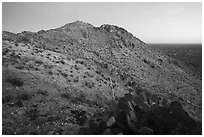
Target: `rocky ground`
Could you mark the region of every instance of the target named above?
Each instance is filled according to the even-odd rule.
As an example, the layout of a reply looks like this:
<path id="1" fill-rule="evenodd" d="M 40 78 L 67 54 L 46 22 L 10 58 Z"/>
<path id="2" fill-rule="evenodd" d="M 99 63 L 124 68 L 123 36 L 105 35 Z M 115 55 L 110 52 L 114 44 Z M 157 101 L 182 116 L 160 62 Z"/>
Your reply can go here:
<path id="1" fill-rule="evenodd" d="M 175 60 L 153 49 L 124 29 L 113 25 L 103 25 L 99 27 L 95 27 L 90 24 L 78 21 L 66 25 L 59 28 L 44 31 L 34 32 L 24 32 L 16 34 L 8 32 L 3 32 L 2 37 L 2 113 L 2 130 L 3 134 L 120 134 L 170 134 L 174 130 L 176 134 L 201 134 L 201 128 L 200 123 L 202 120 L 202 102 L 201 79 L 192 74 L 187 72 L 180 66 L 176 65 Z M 157 114 L 151 106 L 156 102 L 160 108 L 167 108 L 165 115 L 176 115 L 177 122 L 173 123 L 181 131 L 176 131 L 172 128 L 160 129 L 163 131 L 158 131 L 159 127 L 156 128 L 147 122 L 151 113 Z M 178 100 L 182 116 L 184 115 L 189 123 L 194 122 L 195 130 L 187 132 L 190 127 L 183 126 L 180 114 L 174 114 L 171 103 Z M 128 108 L 132 108 L 132 110 L 124 110 L 124 115 L 118 116 L 122 114 L 121 105 L 129 102 L 133 103 Z M 109 126 L 122 125 L 117 127 L 117 132 L 111 128 L 107 128 L 103 125 L 110 119 Z M 133 124 L 129 124 L 126 115 L 132 113 Z M 159 103 L 166 99 L 166 106 L 158 103 L 154 100 L 152 96 L 156 96 Z M 103 131 L 94 130 L 98 132 L 87 132 L 94 127 L 100 127 Z M 130 93 L 132 99 L 124 100 L 122 99 Z M 137 102 L 138 96 L 142 96 L 142 103 L 137 104 Z M 138 132 L 144 128 L 148 128 L 148 132 Z M 169 118 L 160 119 L 163 115 L 158 119 L 153 121 L 163 121 Z M 115 110 L 108 110 L 113 103 Z M 143 123 L 135 121 L 135 119 L 143 120 Z M 121 128 L 126 124 L 128 129 Z M 138 125 L 132 129 L 130 125 Z M 117 121 L 123 117 L 124 121 Z M 123 103 L 119 103 L 121 99 Z"/>

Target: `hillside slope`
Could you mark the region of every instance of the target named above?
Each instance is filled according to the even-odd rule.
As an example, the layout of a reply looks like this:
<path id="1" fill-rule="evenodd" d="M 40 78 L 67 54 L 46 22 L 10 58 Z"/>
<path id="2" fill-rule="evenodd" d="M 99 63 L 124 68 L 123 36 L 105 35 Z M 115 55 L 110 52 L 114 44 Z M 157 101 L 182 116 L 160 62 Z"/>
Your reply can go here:
<path id="1" fill-rule="evenodd" d="M 152 95 L 156 95 L 162 100 L 164 97 L 167 101 L 178 100 L 183 104 L 184 108 L 189 114 L 193 118 L 201 121 L 202 112 L 201 105 L 202 103 L 201 80 L 194 75 L 186 73 L 182 68 L 178 66 L 174 60 L 153 49 L 124 29 L 113 25 L 103 25 L 99 27 L 95 27 L 90 24 L 78 21 L 64 25 L 59 28 L 44 31 L 34 32 L 25 31 L 21 33 L 16 34 L 9 32 L 3 32 L 2 36 L 3 86 L 2 90 L 3 104 L 3 134 L 33 134 L 37 132 L 41 134 L 52 134 L 58 130 L 63 130 L 62 134 L 78 134 L 77 129 L 84 125 L 85 121 L 97 111 L 103 109 L 110 101 L 115 100 L 123 96 L 130 91 L 136 94 L 140 94 L 138 89 L 142 89 L 143 93 L 147 98 Z M 76 119 L 76 114 L 84 114 L 81 116 Z M 27 121 L 23 118 L 27 116 Z M 31 126 L 28 126 L 32 120 Z M 22 129 L 18 129 L 20 125 Z M 70 129 L 67 132 L 66 128 Z"/>

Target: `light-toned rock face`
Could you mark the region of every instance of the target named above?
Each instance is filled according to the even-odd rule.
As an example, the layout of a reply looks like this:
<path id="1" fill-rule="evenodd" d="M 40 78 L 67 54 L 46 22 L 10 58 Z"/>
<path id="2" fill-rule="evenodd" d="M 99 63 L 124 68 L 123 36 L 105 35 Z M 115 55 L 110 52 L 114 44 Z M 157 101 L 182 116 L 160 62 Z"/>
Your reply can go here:
<path id="1" fill-rule="evenodd" d="M 97 107 L 103 107 L 108 101 L 122 96 L 130 90 L 134 91 L 139 87 L 143 89 L 149 94 L 156 94 L 160 97 L 169 100 L 180 100 L 190 115 L 198 119 L 201 119 L 200 115 L 201 111 L 201 80 L 185 71 L 182 67 L 175 65 L 172 59 L 153 49 L 124 29 L 111 25 L 103 25 L 100 27 L 96 27 L 80 21 L 71 23 L 59 28 L 45 31 L 33 32 L 25 32 L 17 34 L 3 32 L 2 48 L 3 70 L 3 76 L 10 72 L 14 73 L 23 79 L 28 84 L 21 87 L 24 90 L 31 90 L 32 81 L 28 80 L 27 77 L 33 76 L 41 79 L 34 82 L 33 86 L 37 89 L 37 85 L 44 82 L 48 85 L 57 87 L 49 91 L 56 95 L 68 92 L 72 96 L 76 97 L 85 95 L 86 100 L 90 101 Z M 3 93 L 7 85 L 3 84 Z M 88 107 L 87 106 L 86 102 L 80 105 Z"/>

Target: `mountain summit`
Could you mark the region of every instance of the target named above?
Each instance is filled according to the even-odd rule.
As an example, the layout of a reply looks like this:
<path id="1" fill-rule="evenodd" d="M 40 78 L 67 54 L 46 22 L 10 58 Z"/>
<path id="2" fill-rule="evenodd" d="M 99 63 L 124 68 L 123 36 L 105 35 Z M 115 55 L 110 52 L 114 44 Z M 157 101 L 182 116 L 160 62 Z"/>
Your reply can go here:
<path id="1" fill-rule="evenodd" d="M 116 101 L 127 93 L 131 92 L 135 96 L 143 95 L 147 102 L 150 103 L 153 96 L 159 97 L 159 102 L 166 100 L 167 104 L 173 101 L 180 101 L 184 109 L 192 119 L 201 121 L 201 106 L 202 102 L 201 79 L 187 71 L 182 65 L 177 63 L 175 60 L 152 48 L 126 30 L 117 26 L 105 24 L 98 27 L 80 21 L 76 21 L 55 29 L 32 32 L 25 31 L 21 33 L 16 34 L 9 32 L 3 32 L 2 36 L 3 86 L 2 90 L 3 104 L 3 134 L 13 133 L 20 134 L 19 126 L 25 128 L 29 131 L 29 125 L 19 125 L 24 121 L 23 117 L 27 116 L 28 120 L 35 121 L 34 127 L 32 132 L 37 132 L 37 126 L 40 126 L 40 133 L 47 134 L 50 129 L 57 130 L 57 126 L 61 126 L 64 134 L 78 134 L 77 129 L 84 125 L 84 121 L 103 108 L 110 105 L 112 101 Z M 48 119 L 51 119 L 51 123 L 47 126 Z M 23 134 L 31 134 L 25 131 Z M 17 118 L 18 123 L 13 118 Z M 16 123 L 10 125 L 9 122 Z M 65 130 L 69 127 L 69 131 Z"/>

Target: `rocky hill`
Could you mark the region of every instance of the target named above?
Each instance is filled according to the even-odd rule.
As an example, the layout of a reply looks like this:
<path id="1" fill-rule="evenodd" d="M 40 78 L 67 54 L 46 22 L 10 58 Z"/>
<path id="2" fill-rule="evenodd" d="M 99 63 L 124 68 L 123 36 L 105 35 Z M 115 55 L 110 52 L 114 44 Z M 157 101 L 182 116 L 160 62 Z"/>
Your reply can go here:
<path id="1" fill-rule="evenodd" d="M 156 96 L 160 102 L 165 100 L 169 103 L 175 100 L 181 102 L 183 108 L 188 114 L 193 119 L 201 122 L 202 110 L 202 84 L 201 79 L 191 74 L 187 73 L 183 67 L 179 66 L 175 60 L 152 48 L 136 37 L 124 29 L 113 25 L 102 25 L 98 27 L 80 21 L 76 21 L 65 25 L 59 28 L 34 32 L 25 31 L 21 33 L 16 34 L 9 32 L 3 32 L 2 37 L 2 78 L 3 76 L 2 87 L 3 115 L 2 122 L 3 134 L 80 134 L 80 130 L 93 115 L 99 111 L 103 111 L 105 107 L 110 105 L 112 101 L 116 101 L 131 91 L 134 96 L 143 95 L 147 102 L 150 103 L 151 97 Z"/>

